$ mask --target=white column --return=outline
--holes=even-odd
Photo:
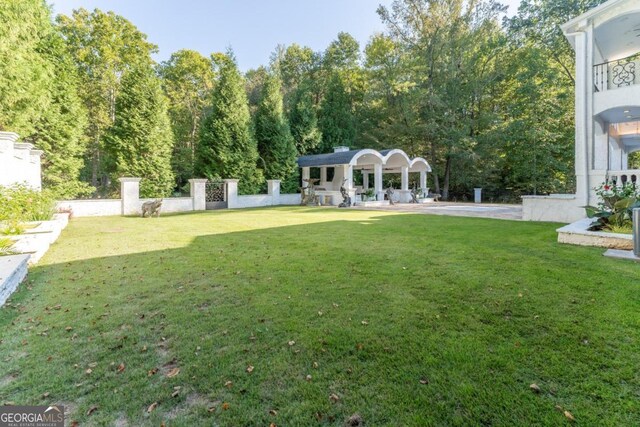
[[[310,167],[303,167],[302,170],[302,187],[307,187],[308,185],[308,180],[310,177]]]
[[[592,124],[587,116],[588,112],[588,97],[591,97],[592,88],[588,86],[588,68],[591,68],[592,64],[588,63],[587,46],[587,37],[586,28],[582,27],[575,37],[575,138],[575,160],[577,200],[580,205],[588,205],[589,184],[588,180],[589,162],[588,154],[589,154],[587,127]]]
[[[376,194],[377,200],[384,200],[384,193],[382,187],[382,164],[375,164],[374,167],[374,189]]]
[[[139,191],[141,178],[129,177],[118,178],[121,184],[121,211],[122,215],[136,215],[140,213],[140,208]]]
[[[369,175],[368,171],[364,171],[363,169],[363,189],[366,190],[369,188]]]
[[[44,151],[40,150],[30,150],[30,154],[29,177],[28,182],[31,187],[40,190],[42,189],[41,166],[41,157]]]
[[[227,208],[232,209],[238,207],[238,185],[239,179],[224,179],[226,186],[226,194]]]
[[[325,186],[327,181],[327,167],[324,166],[320,168],[320,184],[321,186]]]
[[[427,172],[425,171],[421,171],[420,174],[420,188],[426,198],[427,186]]]
[[[345,188],[349,190],[354,188],[353,183],[353,166],[349,165],[344,165],[344,179],[346,179],[345,186]]]
[[[206,179],[189,179],[190,187],[190,195],[192,199],[193,207],[193,211],[202,211],[206,210],[206,183],[209,181]]]
[[[267,180],[268,188],[268,195],[270,195],[272,199],[272,205],[279,205],[280,203],[280,194],[281,180]]]
[[[405,190],[405,191],[409,189],[409,170],[408,166],[402,166],[401,169],[401,190]]]

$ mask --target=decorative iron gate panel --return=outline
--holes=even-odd
[[[218,209],[222,209],[227,207],[226,196],[226,185],[224,182],[216,181],[208,181],[206,184],[206,210]]]

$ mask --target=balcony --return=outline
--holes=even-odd
[[[594,88],[594,92],[602,92],[623,87],[640,84],[640,52],[633,55],[621,59],[598,64],[593,66]]]

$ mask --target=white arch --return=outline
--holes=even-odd
[[[421,157],[417,157],[410,161],[409,171],[412,172],[431,172],[432,170],[430,166],[426,160]]]
[[[378,161],[367,163],[370,164],[384,164],[384,158],[378,151],[370,149],[363,149],[357,152],[348,164],[354,166],[358,164],[358,160],[362,157],[367,155],[371,155],[375,157]]]
[[[383,164],[386,166],[393,157],[396,156],[394,157],[400,156],[406,165],[407,166],[409,166],[411,162],[410,158],[408,156],[403,150],[399,149],[391,149],[384,157]],[[404,166],[402,165],[396,165],[399,166]]]

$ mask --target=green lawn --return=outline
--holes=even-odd
[[[166,216],[156,219],[108,217],[74,219],[0,314],[0,400],[17,404],[65,403],[81,425],[176,425],[269,426],[340,425],[357,412],[368,426],[433,425],[569,425],[564,411],[570,411],[578,425],[621,426],[640,425],[640,265],[602,257],[602,249],[557,245],[554,224],[330,209],[275,208]],[[529,389],[532,382],[541,388],[540,394]]]

